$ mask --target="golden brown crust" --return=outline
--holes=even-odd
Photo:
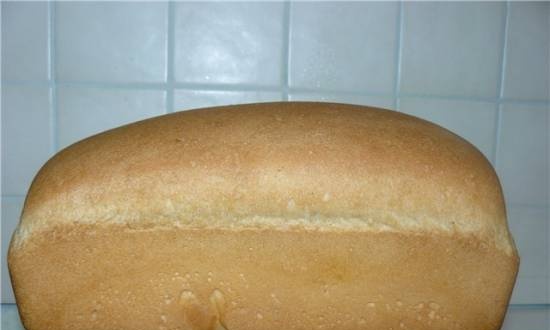
[[[466,141],[434,124],[392,111],[349,105],[321,103],[268,103],[180,112],[128,125],[88,138],[58,153],[41,169],[30,189],[19,226],[10,244],[9,265],[16,298],[25,326],[30,330],[55,329],[179,329],[183,330],[300,329],[446,329],[497,329],[502,321],[518,268],[517,252],[507,227],[502,191],[494,170],[481,153]]]
[[[322,103],[268,103],[181,112],[151,119],[115,129],[79,142],[60,152],[45,165],[34,181],[28,195],[16,242],[21,242],[34,230],[62,223],[127,223],[139,226],[175,225],[183,227],[283,228],[293,224],[325,229],[380,230],[409,230],[421,232],[469,233],[512,254],[515,248],[507,229],[504,205],[500,185],[492,167],[478,150],[461,138],[440,127],[420,119],[392,111],[349,105]]]
[[[110,330],[114,329],[143,330],[158,329],[205,330],[354,329],[438,329],[491,330],[500,328],[517,269],[517,260],[480,242],[476,238],[459,235],[434,235],[403,233],[338,232],[260,230],[194,230],[190,229],[136,230],[123,225],[74,225],[52,229],[10,256],[10,269],[14,275],[17,300],[27,330]]]

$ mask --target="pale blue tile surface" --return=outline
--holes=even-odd
[[[65,87],[58,89],[58,121],[59,143],[60,149],[79,140],[94,134],[129,123],[165,113],[165,92],[156,90],[140,90],[93,88]]]
[[[550,328],[550,307],[545,308],[529,309],[510,309],[507,314],[505,318],[502,330],[545,330]]]
[[[175,79],[180,82],[221,83],[240,83],[262,85],[279,85],[281,80],[283,54],[282,50],[283,36],[283,2],[177,2],[175,13]]]
[[[24,197],[1,197],[1,236],[2,240],[1,245],[1,263],[2,261],[1,269],[2,285],[1,283],[2,292],[1,303],[12,303],[14,299],[12,287],[9,278],[9,274],[7,266],[7,254],[8,248],[13,232],[18,224],[24,200]]]
[[[520,252],[521,261],[519,273],[518,275],[523,278],[536,277],[544,277],[548,276],[549,266],[549,255],[543,252],[548,249],[548,241],[547,239],[549,222],[547,209],[542,207],[532,207],[508,205],[508,222],[516,244]],[[545,301],[546,303],[550,303],[550,301]]]
[[[240,104],[247,103],[267,102],[282,101],[282,96],[280,92],[254,91],[219,91],[211,90],[207,91],[193,90],[176,90],[174,94],[174,111],[185,110],[204,107],[208,107],[222,105]]]
[[[549,132],[549,106],[542,106],[503,104],[502,111],[500,133],[500,139],[497,157],[497,169],[503,184],[506,198],[508,203],[515,203],[541,205],[548,205],[549,189]]]
[[[448,95],[492,98],[497,97],[501,65],[503,24],[505,17],[505,4],[501,2],[406,2],[404,5],[403,20],[402,69],[401,92],[412,94]]]
[[[3,85],[2,91],[2,194],[25,194],[34,176],[42,165],[52,154],[50,98],[50,90],[46,87],[10,86]]]
[[[508,210],[508,221],[510,229],[515,241],[521,259],[519,272],[515,290],[511,300],[515,304],[522,304],[539,303],[550,304],[550,282],[548,279],[550,272],[550,253],[544,251],[549,251],[548,241],[549,225],[549,215],[547,207],[519,206],[510,203],[507,208]]]
[[[511,298],[511,302],[515,304],[525,305],[532,304],[547,304],[549,297],[549,287],[550,285],[547,277],[528,277],[526,278],[522,277],[517,279]]]
[[[326,89],[364,91],[386,93],[393,93],[395,83],[397,35],[398,3],[394,2],[297,2],[292,4],[290,44],[290,86],[297,87],[320,88]]]
[[[294,92],[289,94],[289,101],[314,101],[331,102],[364,105],[394,110],[394,98],[390,97],[357,94],[351,93],[350,94],[340,93],[307,92],[306,92]]]
[[[510,2],[509,23],[507,41],[504,92],[504,97],[508,98],[529,99],[549,99],[550,86],[549,82],[550,78],[550,2]]]
[[[48,79],[48,56],[49,52],[48,39],[48,2],[24,2],[4,1],[1,3],[2,9],[2,50],[1,54],[2,66],[2,80],[37,80],[44,81]]]
[[[484,154],[487,159],[492,160],[495,146],[495,131],[497,106],[495,103],[483,102],[477,102],[457,100],[441,100],[418,98],[402,98],[400,101],[400,111],[428,120],[446,128],[464,138],[477,147]]]
[[[163,2],[56,2],[56,33],[55,38],[57,75],[59,80],[74,80],[116,82],[157,82],[166,80],[167,4]]]
[[[1,304],[1,329],[6,330],[24,330],[20,320],[16,305],[10,304]]]

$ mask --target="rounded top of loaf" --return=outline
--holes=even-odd
[[[76,143],[61,151],[46,163],[33,181],[26,200],[20,224],[14,238],[15,245],[23,242],[35,232],[58,226],[78,223],[99,225],[120,224],[136,229],[183,227],[238,230],[251,229],[352,231],[392,231],[470,236],[511,254],[515,248],[507,227],[504,203],[499,181],[491,165],[477,149],[458,136],[435,124],[394,111],[344,104],[297,102],[280,102],[229,106],[178,112],[138,122],[107,131]]]

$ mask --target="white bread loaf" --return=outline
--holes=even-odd
[[[174,113],[120,127],[80,141],[55,155],[38,173],[29,191],[20,222],[9,248],[9,267],[20,315],[27,330],[119,330],[164,330],[407,329],[445,329],[486,330],[500,329],[517,273],[519,257],[507,227],[502,191],[492,166],[476,148],[458,136],[432,123],[393,111],[344,104],[284,102],[221,107]]]

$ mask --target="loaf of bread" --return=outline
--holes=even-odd
[[[32,183],[9,252],[9,269],[20,315],[27,330],[149,330],[426,329],[494,330],[501,326],[517,273],[519,257],[508,229],[502,191],[492,166],[476,148],[456,135],[432,123],[393,111],[341,104],[288,102],[231,106],[179,112],[123,126],[86,139],[63,150],[46,163]]]

